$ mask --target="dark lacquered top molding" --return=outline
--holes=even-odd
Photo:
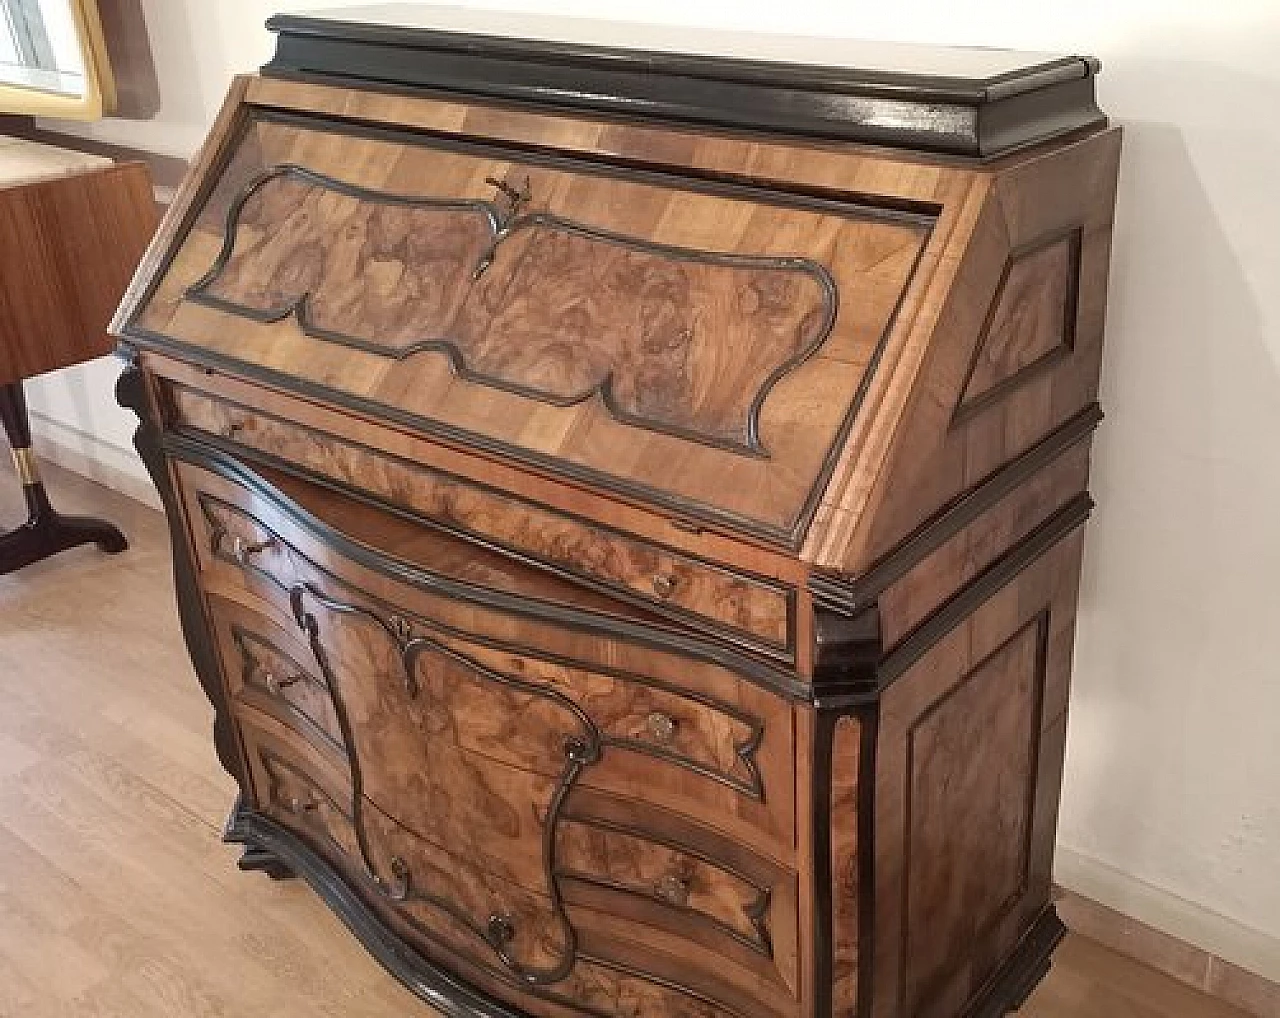
[[[988,49],[927,46],[694,29],[415,4],[391,4],[271,18],[267,26],[279,35],[276,53],[263,74],[356,86],[442,92],[631,117],[869,143],[984,158],[1107,122],[1095,102],[1094,79],[1100,65],[1092,58]]]

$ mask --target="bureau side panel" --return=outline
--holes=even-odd
[[[1082,539],[1078,528],[1052,546],[995,593],[985,597],[977,586],[973,610],[924,651],[908,645],[896,653],[913,657],[882,696],[875,765],[875,921],[873,1018],[954,1018],[967,1010],[1050,905],[1051,869],[1063,754]],[[894,653],[885,668],[896,669]]]
[[[834,484],[823,497],[826,525],[813,529],[801,556],[821,568],[859,576],[907,546],[916,528],[965,497],[979,493],[995,473],[1086,413],[1097,399],[1120,143],[1119,131],[1109,131],[996,171],[993,182],[940,315],[919,373],[914,376],[884,464],[860,463],[842,488]]]
[[[887,653],[893,653],[902,643],[913,638],[948,601],[1014,551],[1056,519],[1073,514],[1079,515],[1088,510],[1087,489],[1091,442],[1085,438],[995,504],[967,526],[962,527],[883,590],[878,599],[882,643]]]

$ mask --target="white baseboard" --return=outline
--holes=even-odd
[[[1121,871],[1106,863],[1058,844],[1055,858],[1055,878],[1059,885],[1085,898],[1090,899],[1273,982],[1280,982],[1280,938],[1252,928]]]
[[[133,449],[118,446],[94,435],[69,426],[53,418],[32,410],[30,414],[33,441],[38,457],[93,480],[155,509],[162,509],[159,497],[141,461]]]

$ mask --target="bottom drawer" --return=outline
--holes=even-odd
[[[717,987],[748,987],[771,1012],[788,1013],[799,995],[797,875],[704,825],[690,822],[672,813],[583,788],[571,795],[556,831],[558,885],[572,920],[587,942],[591,927],[636,943],[606,956],[645,971],[653,948],[663,945],[681,958],[683,971],[694,985],[705,985],[710,993]]]
[[[549,895],[508,882],[412,832],[365,800],[360,800],[358,821],[367,850],[367,861],[378,896],[374,906],[428,941],[444,944],[502,977],[513,978],[530,989],[561,982],[575,962],[574,934],[560,902]]]
[[[713,861],[688,848],[659,842],[651,832],[628,832],[614,825],[629,806],[599,795],[583,795],[557,833],[560,860],[554,898],[513,885],[423,839],[354,793],[352,783],[312,744],[275,718],[241,705],[235,716],[248,761],[254,807],[292,832],[331,863],[384,921],[428,957],[470,975],[483,987],[537,1014],[606,1016],[610,1018],[740,1018],[795,1014],[794,1002],[775,967],[794,970],[794,877],[761,860],[733,865]],[[649,811],[646,822],[660,828],[671,821]],[[775,956],[774,935],[782,941],[781,955]]]
[[[248,764],[254,807],[298,835],[323,856],[347,870],[351,870],[360,854],[351,808],[352,795],[349,775],[339,772],[298,734],[275,719],[250,708],[243,707],[236,710],[236,720]]]
[[[416,836],[362,798],[356,798],[347,777],[336,772],[308,742],[276,719],[249,708],[239,708],[235,717],[248,760],[255,808],[295,834],[333,865],[382,919],[425,956],[459,971],[488,991],[528,1011],[553,1018],[586,1015],[610,1018],[754,1018],[762,1014],[791,1014],[791,1009],[747,998],[743,989],[721,978],[700,949],[682,953],[626,937],[633,920],[604,914],[516,887]],[[579,856],[568,867],[590,869],[596,864]],[[571,914],[585,922],[581,932],[570,923]],[[576,839],[576,824],[569,824],[565,836]]]
[[[572,933],[562,911],[549,897],[513,885],[413,833],[355,792],[348,778],[335,772],[311,744],[276,719],[251,708],[238,708],[236,718],[248,760],[255,808],[298,836],[351,879],[367,903],[387,919],[434,943],[441,943],[501,975],[535,986],[559,981],[572,963]]]

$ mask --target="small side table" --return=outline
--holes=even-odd
[[[143,164],[116,164],[99,157],[14,138],[0,137],[0,417],[24,491],[30,517],[24,525],[0,535],[0,575],[77,546],[93,543],[108,554],[124,551],[128,543],[119,529],[105,521],[60,515],[52,506],[34,458],[23,380],[106,354],[112,349],[105,329],[158,220],[149,174]]]

